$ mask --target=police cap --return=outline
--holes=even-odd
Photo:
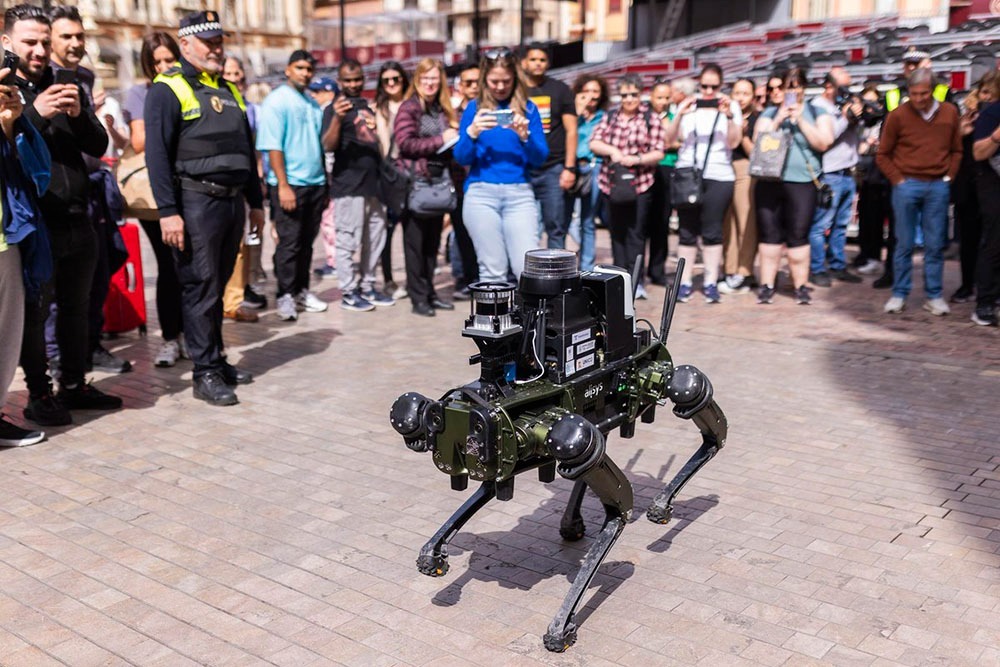
[[[178,33],[178,37],[195,36],[204,39],[209,39],[223,36],[223,32],[218,13],[214,11],[202,11],[188,14],[181,19]]]

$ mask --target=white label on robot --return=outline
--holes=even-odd
[[[573,361],[567,361],[565,365],[565,373],[567,376],[572,375],[575,371],[575,366]]]
[[[595,361],[595,356],[593,353],[583,357],[579,358],[576,363],[576,367],[577,371],[587,368],[594,365]]]
[[[583,343],[579,344],[576,349],[577,353],[582,354],[591,351],[595,348],[596,341],[592,339]]]
[[[591,338],[591,332],[588,328],[587,330],[577,332],[572,335],[572,343],[576,344]]]
[[[566,360],[571,361],[574,359],[574,348],[571,344],[571,346],[567,346],[566,351]]]

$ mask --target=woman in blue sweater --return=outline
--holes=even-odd
[[[528,171],[542,165],[549,153],[538,108],[527,98],[515,55],[508,48],[487,51],[480,64],[480,95],[470,103],[462,117],[454,156],[457,162],[470,168],[465,184],[463,217],[478,257],[480,281],[505,281],[510,273],[519,279],[526,251],[539,247],[537,208]]]

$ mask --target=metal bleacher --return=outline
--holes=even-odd
[[[553,71],[555,76],[571,84],[580,74],[601,75],[612,85],[625,73],[640,73],[647,87],[658,79],[670,80],[695,74],[705,62],[713,62],[721,66],[730,80],[743,76],[761,80],[776,68],[805,67],[811,80],[818,80],[834,65],[846,66],[855,80],[892,80],[899,76],[901,56],[911,46],[929,53],[938,74],[944,76],[955,90],[963,90],[971,84],[979,69],[995,67],[1000,50],[1000,16],[976,16],[961,25],[942,32],[932,33],[927,25],[901,25],[897,15],[882,16],[782,24],[752,24],[745,22],[664,42],[654,47],[629,51],[612,56],[604,62],[580,65]]]

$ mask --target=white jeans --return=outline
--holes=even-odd
[[[514,184],[495,184],[476,182],[469,185],[464,197],[463,214],[464,223],[474,245],[479,265],[479,277],[481,281],[506,281],[510,272],[518,279],[523,269],[525,252],[539,247],[538,220],[534,192],[530,183]]]

